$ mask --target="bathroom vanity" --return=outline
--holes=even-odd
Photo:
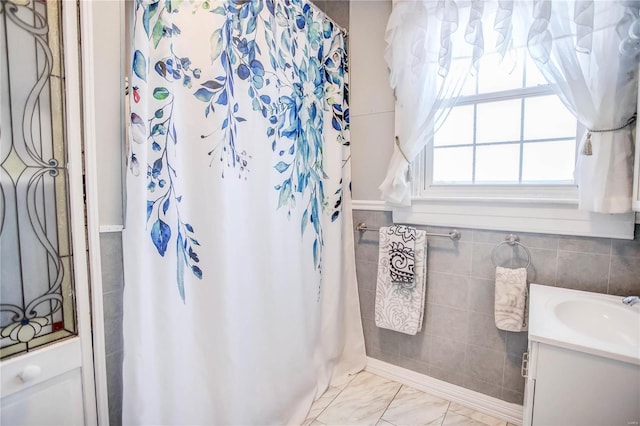
[[[523,425],[627,426],[640,424],[640,304],[629,306],[622,303],[622,297],[586,292],[532,284],[530,291],[529,351],[524,354],[522,372],[526,379]]]

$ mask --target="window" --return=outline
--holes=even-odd
[[[553,92],[530,59],[526,61],[521,57],[513,71],[507,72],[498,60],[497,55],[487,55],[482,59],[480,69],[476,76],[468,78],[462,94],[443,125],[437,132],[427,154],[427,185],[574,185],[573,176],[576,148],[577,121]]]
[[[578,211],[578,193],[573,174],[577,157],[577,139],[585,130],[564,106],[525,51],[520,51],[521,56],[511,72],[505,70],[506,64],[499,61],[496,55],[487,54],[482,58],[478,74],[468,77],[460,97],[430,144],[412,166],[413,201],[411,207],[397,207],[393,209],[393,221],[401,223],[412,223],[429,225],[622,238],[629,238],[633,232],[633,215],[608,215]]]

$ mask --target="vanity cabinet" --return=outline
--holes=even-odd
[[[526,375],[524,425],[553,426],[568,426],[572,425],[581,426],[623,426],[638,425],[640,421],[640,366],[638,365],[535,341],[530,341],[527,356],[523,363],[523,374]]]

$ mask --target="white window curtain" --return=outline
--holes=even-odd
[[[455,2],[403,1],[395,3],[386,31],[387,50],[385,54],[390,70],[390,83],[396,95],[396,143],[386,177],[380,188],[386,201],[396,204],[410,205],[411,194],[409,165],[425,146],[439,126],[443,123],[452,105],[444,106],[444,101],[458,96],[464,83],[474,53],[473,45],[465,41],[463,32],[458,30],[460,12]],[[469,40],[477,33],[482,38],[481,21],[474,21],[481,26],[478,32],[471,21],[466,31],[470,31]]]
[[[621,55],[619,47],[627,35],[629,26],[638,15],[639,1],[578,1],[554,0],[516,1],[396,0],[387,29],[387,48],[386,57],[390,70],[390,82],[396,96],[396,132],[400,143],[396,145],[385,179],[380,187],[383,200],[394,204],[411,205],[409,165],[425,146],[444,119],[453,103],[443,101],[458,97],[461,81],[478,67],[478,61],[484,54],[495,53],[501,55],[505,68],[512,69],[515,49],[527,47],[536,64],[564,102],[587,129],[604,130],[618,127],[631,117],[636,106],[637,65],[633,56]],[[617,132],[591,132],[592,156],[580,156],[576,169],[576,176],[580,189],[580,209],[614,214],[628,212],[631,206],[632,139],[629,126]]]
[[[632,126],[624,126],[636,112],[637,102],[637,61],[635,57],[621,53],[620,46],[628,31],[629,25],[638,14],[639,2],[623,1],[535,1],[533,7],[533,21],[528,39],[529,52],[544,77],[554,86],[555,90],[565,105],[585,128],[594,130],[585,132],[581,139],[575,175],[579,188],[579,209],[602,213],[625,213],[631,210],[633,163],[633,147]],[[621,128],[614,131],[597,131]]]

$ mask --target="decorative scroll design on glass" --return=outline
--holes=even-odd
[[[0,42],[3,59],[0,63],[0,86],[2,93],[0,109],[0,186],[0,249],[2,261],[0,267],[0,354],[1,358],[26,352],[41,346],[76,334],[75,313],[73,294],[72,258],[68,217],[68,195],[64,133],[64,107],[60,23],[61,2],[25,0],[0,0]]]

